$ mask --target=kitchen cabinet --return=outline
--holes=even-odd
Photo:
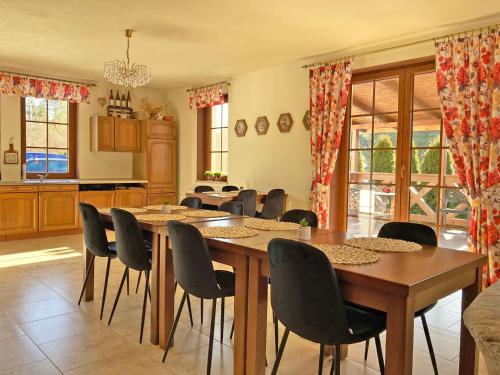
[[[68,229],[74,229],[78,228],[79,222],[79,210],[78,206],[79,200],[79,193],[76,186],[74,186],[74,190],[69,190],[68,185],[63,188],[58,189],[58,186],[50,187],[43,187],[52,190],[39,192],[38,200],[39,206],[39,231],[54,231]]]
[[[18,192],[19,188],[15,187],[12,189],[7,189],[5,188],[0,191],[0,236],[15,234],[32,233],[38,231],[38,194],[36,190],[24,189],[26,192]]]
[[[131,152],[140,152],[141,140],[141,123],[139,120],[122,118],[116,118],[104,116],[93,116],[91,119],[91,151],[98,151]]]
[[[176,193],[149,193],[148,196],[148,205],[156,205],[165,203],[167,201],[171,204],[176,204],[177,200],[176,197]]]
[[[142,207],[146,205],[146,190],[142,188],[132,188],[128,189],[117,189],[115,192],[115,198],[114,207]]]
[[[110,208],[114,206],[114,198],[115,194],[114,190],[104,190],[102,191],[80,191],[79,200],[81,202],[90,204],[97,208]],[[82,228],[83,226],[81,215],[79,215],[79,227]]]

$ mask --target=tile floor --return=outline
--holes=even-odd
[[[106,261],[96,260],[96,300],[76,306],[82,282],[82,236],[76,235],[0,243],[0,374],[35,374],[39,375],[58,374],[204,374],[208,344],[210,306],[205,303],[205,324],[200,324],[200,302],[193,297],[192,304],[195,323],[191,329],[187,312],[182,317],[176,336],[176,344],[170,353],[166,364],[161,364],[162,350],[146,342],[139,344],[139,334],[142,292],[135,294],[136,273],[131,272],[131,294],[122,296],[111,327],[106,324],[124,267],[117,261],[113,262],[104,319],[99,321],[100,298]],[[427,316],[441,375],[458,374],[460,294],[454,294],[442,300]],[[316,374],[319,346],[291,335],[279,370],[281,374]],[[232,320],[233,300],[227,299],[224,326],[224,343],[220,342],[220,318],[217,317],[212,374],[232,374],[232,345],[229,336]],[[363,361],[364,344],[350,345],[348,359],[342,362],[342,374],[378,374],[378,366],[373,344],[371,345],[368,361]],[[433,374],[420,321],[415,320],[414,374],[424,375]],[[274,360],[274,348],[271,322],[268,331],[268,346],[267,357],[271,365]],[[487,374],[481,359],[480,374]],[[329,370],[331,359],[325,362],[325,370]],[[146,321],[146,333],[150,325]]]

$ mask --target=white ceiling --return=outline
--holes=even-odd
[[[236,75],[307,57],[369,45],[396,38],[409,38],[445,29],[465,21],[500,14],[500,1],[496,0],[378,0],[348,0],[344,1],[324,0],[131,0],[0,0],[0,66],[33,73],[92,80],[101,80],[104,61],[124,57],[125,49],[124,29],[129,28],[136,30],[131,47],[131,60],[151,66],[153,76],[152,87],[169,88],[199,84],[230,78]]]

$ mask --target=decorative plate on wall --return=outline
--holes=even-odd
[[[284,133],[285,132],[289,132],[292,126],[293,122],[293,120],[290,113],[281,113],[279,117],[277,124],[280,131],[280,132]]]
[[[234,125],[234,130],[236,134],[238,137],[242,137],[246,134],[248,127],[245,120],[243,119],[239,119],[238,121],[237,119],[235,126]]]
[[[260,116],[262,117],[258,117],[255,124],[255,129],[258,135],[262,135],[266,134],[269,126],[269,123],[266,116]]]
[[[306,130],[309,131],[311,126],[311,115],[310,110],[307,110],[304,115],[302,121],[303,124]]]

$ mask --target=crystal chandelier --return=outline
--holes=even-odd
[[[118,85],[135,87],[144,86],[151,80],[151,70],[149,66],[134,63],[130,63],[129,53],[130,45],[130,39],[132,35],[132,30],[128,29],[124,31],[127,39],[127,43],[126,60],[115,60],[104,63],[104,77],[111,82]]]

